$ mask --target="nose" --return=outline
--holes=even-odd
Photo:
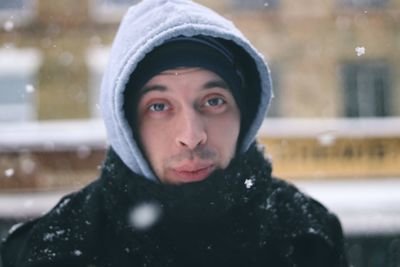
[[[189,110],[191,111],[186,110],[185,112],[182,112],[179,121],[177,125],[178,129],[177,130],[176,143],[178,146],[186,148],[192,150],[201,145],[205,144],[207,140],[207,135],[205,127],[205,121],[201,118],[201,114],[199,114],[194,110]]]

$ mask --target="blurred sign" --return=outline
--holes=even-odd
[[[356,178],[377,177],[381,176],[390,177],[400,177],[400,137],[386,137],[350,138],[341,137],[336,139],[332,137],[328,136],[316,138],[309,138],[305,137],[301,138],[288,138],[266,137],[260,136],[259,141],[267,147],[265,152],[267,156],[272,158],[274,175],[290,179],[304,178],[308,179],[313,178],[344,178],[349,177]]]

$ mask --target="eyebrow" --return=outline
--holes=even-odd
[[[218,87],[224,89],[229,90],[229,87],[226,82],[221,79],[216,79],[218,80],[212,80],[203,85],[204,90],[205,89],[209,89]]]
[[[167,90],[167,87],[162,85],[156,84],[154,85],[149,86],[145,86],[140,90],[140,94],[141,96],[149,92],[154,91],[158,91],[163,92]]]
[[[209,81],[202,86],[203,89],[221,88],[227,90],[229,90],[229,87],[226,82],[221,79],[215,79],[217,80],[213,80]],[[152,91],[156,91],[163,92],[167,91],[168,88],[166,86],[158,84],[154,84],[156,85],[144,86],[140,91],[140,95],[142,96]]]

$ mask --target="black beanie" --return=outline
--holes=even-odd
[[[125,90],[124,102],[124,110],[129,123],[135,135],[137,135],[136,122],[136,109],[138,104],[141,89],[151,78],[164,71],[181,67],[199,67],[213,72],[220,76],[227,84],[240,111],[241,117],[241,135],[249,123],[248,119],[246,115],[249,113],[245,104],[245,98],[242,94],[246,91],[246,82],[244,77],[243,70],[237,57],[228,46],[214,38],[203,36],[186,37],[181,36],[168,40],[145,55],[144,59],[140,61],[132,74]]]

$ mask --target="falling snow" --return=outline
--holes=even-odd
[[[3,25],[3,29],[8,32],[12,31],[14,28],[14,24],[11,20],[7,20]]]
[[[72,253],[76,256],[78,256],[82,255],[82,252],[80,250],[76,250]]]
[[[53,239],[55,236],[55,234],[53,233],[45,233],[43,237],[43,241],[53,241]]]
[[[27,84],[25,88],[26,92],[29,93],[33,93],[35,90],[34,86],[30,84]]]
[[[51,259],[55,257],[57,255],[53,252],[52,251],[52,250],[48,248],[47,248],[43,250],[43,254],[44,252],[50,260]]]
[[[251,179],[246,179],[244,183],[245,183],[247,189],[250,189],[253,185],[254,187],[254,181]]]
[[[365,54],[366,50],[365,47],[356,47],[355,49],[357,56],[361,56]]]
[[[318,233],[314,228],[310,228],[308,229],[308,233],[309,233],[313,234]]]
[[[154,203],[142,203],[133,208],[130,214],[130,221],[132,226],[137,229],[145,229],[151,227],[159,218],[161,214],[160,206]]]
[[[64,235],[67,232],[64,230],[59,230],[53,233],[45,233],[43,237],[43,241],[48,241],[52,242],[55,237]]]
[[[334,134],[330,133],[322,133],[324,134],[320,134],[317,138],[320,145],[325,146],[332,146],[335,142],[336,140],[336,136]]]
[[[15,171],[13,168],[10,168],[5,170],[4,174],[6,177],[10,177],[14,175]]]

